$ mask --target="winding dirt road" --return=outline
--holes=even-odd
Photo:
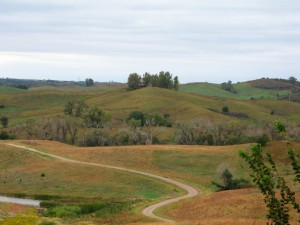
[[[107,165],[100,164],[81,161],[71,159],[44,152],[31,148],[24,146],[12,144],[8,144],[8,145],[30,151],[42,155],[47,156],[67,162],[72,163],[94,166],[107,168],[114,169],[131,173],[139,174],[145,176],[154,178],[174,185],[187,191],[187,194],[183,196],[175,198],[162,201],[150,206],[143,210],[143,214],[149,217],[157,219],[166,222],[176,222],[173,220],[157,216],[153,213],[157,208],[177,202],[181,200],[191,198],[197,195],[198,191],[192,187],[177,181],[168,178],[153,174],[136,170],[128,169],[126,168]]]

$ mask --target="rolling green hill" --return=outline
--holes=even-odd
[[[1,86],[0,84],[0,94],[10,94],[23,93],[28,91],[26,90],[17,88],[8,86]]]
[[[262,88],[262,82],[250,82],[238,83],[233,85],[238,94],[236,94],[226,91],[221,88],[220,84],[202,83],[193,83],[180,86],[180,91],[185,92],[205,95],[218,97],[238,99],[246,100],[253,99],[260,99],[264,98],[271,99],[276,99],[279,97],[287,96],[291,91],[288,85],[284,85],[285,88],[281,88],[276,81],[277,85],[273,88],[265,89],[267,88]],[[274,87],[271,84],[270,87]]]
[[[94,104],[105,110],[111,114],[113,119],[113,125],[121,126],[128,115],[132,111],[137,110],[149,113],[169,113],[172,121],[187,120],[194,118],[206,118],[212,120],[231,120],[254,124],[258,124],[262,121],[268,121],[272,122],[276,119],[293,121],[300,118],[300,104],[284,100],[270,99],[245,100],[220,97],[213,97],[202,95],[175,91],[157,88],[145,88],[129,92],[124,87],[119,89],[104,91],[75,92],[55,91],[28,91],[11,94],[0,94],[0,103],[6,105],[6,108],[0,110],[0,115],[7,115],[10,119],[10,126],[16,125],[46,117],[58,115],[63,115],[64,105],[71,100],[84,100],[90,105]],[[241,113],[248,116],[248,118],[239,118],[222,114],[221,112],[223,106],[228,106],[230,111],[234,113]],[[270,115],[271,111],[275,111],[275,115]]]

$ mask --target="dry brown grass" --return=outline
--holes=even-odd
[[[144,146],[136,146],[81,148],[49,141],[21,141],[21,143],[50,153],[79,160],[100,163],[108,165],[112,165],[135,169],[162,175],[184,182],[203,189],[203,187],[210,189],[212,188],[211,181],[218,178],[220,173],[226,168],[230,168],[236,175],[244,177],[246,173],[238,168],[241,161],[236,152],[240,149],[247,149],[249,145],[225,146],[190,146],[168,145]]]
[[[267,220],[264,218],[267,213],[267,209],[263,201],[263,197],[257,189],[243,189],[241,190],[234,190],[214,193],[208,196],[200,196],[189,202],[182,203],[179,208],[175,209],[169,211],[169,215],[180,221],[189,221],[193,224],[266,224]],[[292,224],[298,224],[295,212],[292,212]],[[297,193],[297,198],[300,199],[300,193]]]
[[[196,157],[203,156],[212,156],[214,160],[207,162],[215,166],[221,162],[216,159],[221,156],[221,160],[234,169],[236,174],[240,174],[247,173],[246,167],[240,168],[241,160],[236,153],[240,149],[248,150],[250,145],[207,147],[209,146],[143,146],[109,147],[81,148],[50,141],[19,141],[19,143],[44,151],[63,156],[80,160],[94,162],[131,168],[147,171],[178,179],[188,183],[209,182],[214,178],[211,174],[205,175],[192,170],[182,171],[178,171],[178,168],[168,169],[159,166],[155,157],[157,152],[162,155],[166,154],[167,158],[162,159],[172,158],[173,154],[178,154],[187,161],[186,167],[193,166],[190,160]],[[258,225],[262,224],[266,224],[265,216],[267,211],[262,198],[257,189],[245,189],[240,190],[212,193],[206,191],[206,195],[199,196],[191,200],[177,205],[175,209],[173,206],[167,210],[167,214],[179,221],[186,221],[175,224],[177,225],[209,225],[226,224],[239,225],[254,224]],[[289,161],[286,159],[286,142],[271,142],[264,149],[272,153],[278,167],[287,178],[291,180],[291,169],[288,169]],[[300,143],[293,143],[296,152],[300,154]],[[137,218],[136,220],[132,219],[128,221],[136,221],[136,223],[130,223],[137,225],[148,224],[146,223],[140,223],[141,220]],[[195,165],[206,171],[210,170],[207,166],[200,165]],[[165,161],[163,166],[167,166],[170,161]],[[151,223],[151,225],[159,225],[163,223]],[[298,199],[300,199],[300,194],[297,193]],[[295,190],[300,189],[294,185]],[[216,166],[212,171],[218,169]],[[201,180],[205,178],[207,181]],[[179,160],[175,157],[174,160]]]
[[[2,203],[1,201],[0,206],[0,217],[5,215],[12,216],[13,216],[24,213],[25,212],[31,208],[31,207],[19,205],[7,203]]]

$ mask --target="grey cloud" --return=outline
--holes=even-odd
[[[241,68],[249,68],[256,74],[275,70],[271,68],[272,62],[277,64],[275,69],[286,68],[285,63],[290,62],[294,65],[287,70],[296,74],[299,67],[295,66],[294,62],[299,61],[299,54],[295,53],[300,51],[300,13],[300,2],[295,0],[286,1],[280,0],[226,0],[188,0],[184,1],[176,0],[112,0],[108,1],[100,0],[91,0],[87,1],[79,0],[2,0],[0,4],[0,52],[23,52],[28,54],[37,52],[61,54],[73,54],[110,57],[110,62],[115,61],[134,71],[133,65],[138,66],[137,70],[148,70],[152,67],[164,69],[164,65],[181,73],[189,66],[188,72],[185,76],[185,81],[202,80],[192,76],[197,73],[205,77],[207,74],[218,73],[226,75],[235,73],[232,68],[235,63],[237,73],[248,75]],[[72,73],[70,66],[60,67],[67,75]],[[247,66],[244,62],[251,62],[251,67]],[[95,71],[102,68],[93,65]],[[48,64],[48,70],[55,64]],[[123,62],[127,63],[133,66],[125,66]],[[177,66],[172,66],[172,62],[176,62]],[[27,65],[26,71],[32,71]],[[111,73],[120,74],[119,70]],[[260,62],[268,62],[264,66]],[[134,62],[139,60],[139,66]],[[221,70],[216,70],[216,66]]]

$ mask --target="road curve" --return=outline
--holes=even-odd
[[[149,217],[157,219],[166,222],[176,222],[173,220],[157,216],[153,213],[157,208],[177,202],[181,200],[191,198],[197,195],[198,191],[192,187],[177,181],[168,178],[153,174],[136,170],[129,169],[121,167],[107,165],[95,163],[87,162],[76,160],[71,159],[44,152],[31,148],[24,146],[12,144],[6,144],[17,148],[19,148],[24,149],[42,155],[47,156],[61,160],[66,162],[87,165],[101,167],[119,170],[131,173],[139,174],[145,176],[154,178],[174,185],[187,191],[187,194],[183,196],[175,198],[162,201],[152,205],[143,210],[143,214]]]

